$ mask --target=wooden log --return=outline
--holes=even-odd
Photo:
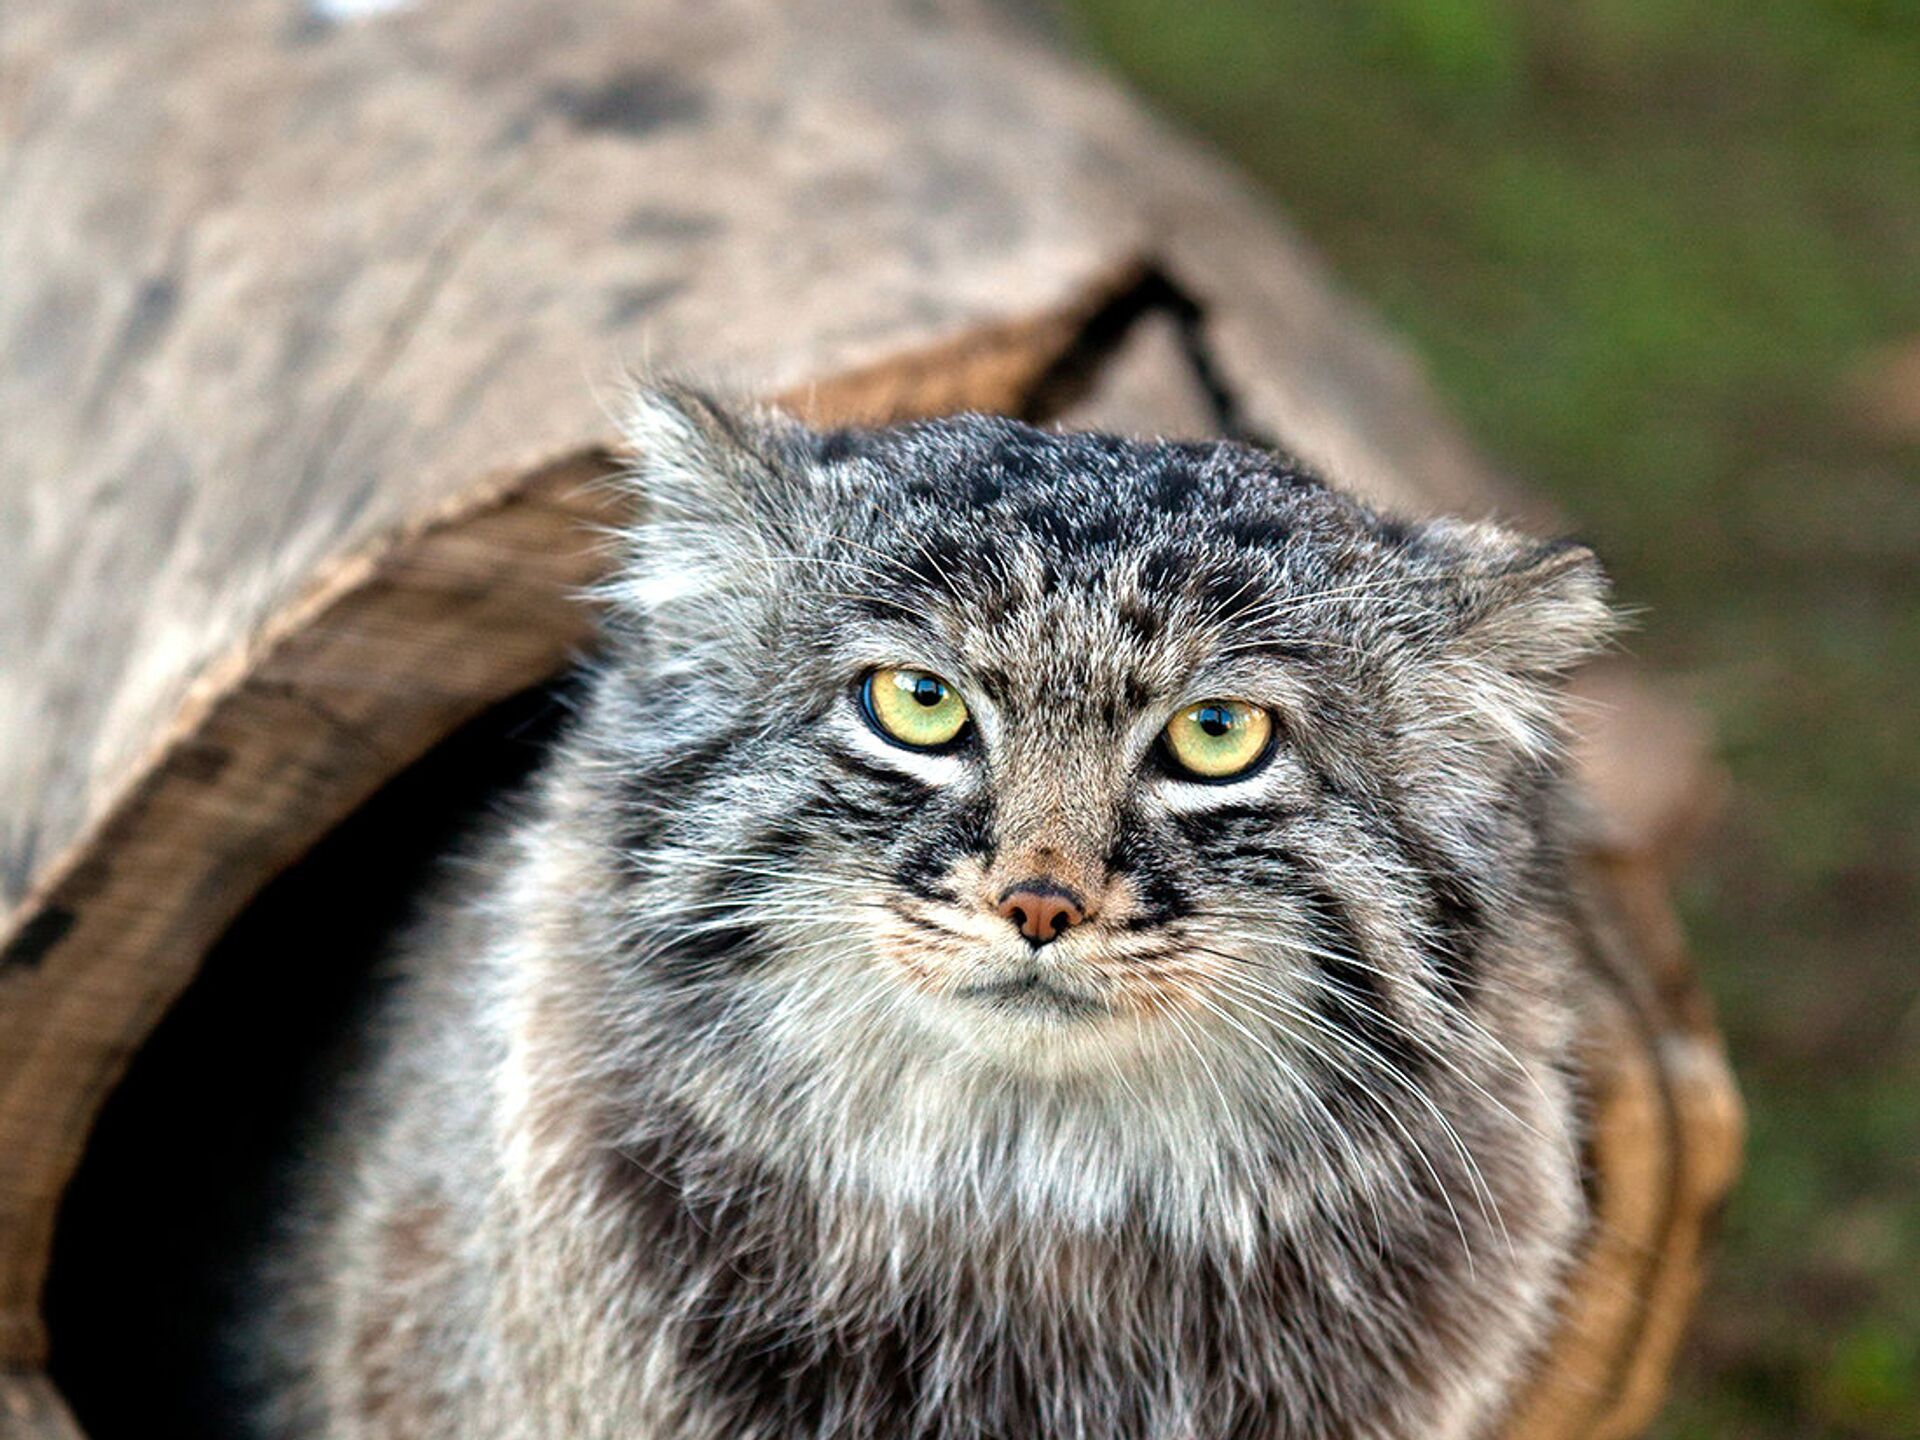
[[[423,5],[352,23],[270,0],[184,0],[149,8],[76,1],[0,14],[0,436],[0,905],[0,1364],[18,1372],[0,1396],[46,1397],[40,1293],[61,1194],[104,1097],[214,940],[261,889],[379,786],[477,712],[562,668],[593,630],[579,591],[602,571],[615,446],[595,388],[625,359],[734,381],[817,419],[885,419],[971,408],[1177,434],[1239,427],[1286,445],[1367,494],[1405,509],[1548,514],[1486,471],[1434,407],[1406,359],[1335,293],[1287,232],[1219,164],[1166,134],[1114,87],[1032,40],[995,6],[875,0]],[[1526,1439],[1628,1434],[1652,1413],[1699,1276],[1701,1237],[1738,1160],[1738,1101],[1664,904],[1666,876],[1712,785],[1696,729],[1615,673],[1582,752],[1597,817],[1583,920],[1598,1001],[1587,1043],[1600,1216],[1557,1349],[1514,1418]]]

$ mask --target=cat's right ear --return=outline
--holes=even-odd
[[[636,390],[627,407],[623,428],[630,455],[629,478],[652,517],[698,516],[720,522],[759,524],[775,519],[805,477],[795,474],[793,461],[803,452],[804,429],[791,420],[768,411],[727,405],[705,392],[677,382],[657,382]]]
[[[638,517],[629,535],[625,566],[606,591],[614,606],[676,629],[734,617],[748,599],[767,593],[776,556],[790,548],[781,536],[807,482],[800,458],[804,431],[793,421],[757,411],[731,408],[689,385],[655,382],[634,392],[623,422],[631,460],[624,474],[638,501]]]

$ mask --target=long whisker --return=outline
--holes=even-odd
[[[1347,1128],[1340,1124],[1314,1086],[1283,1060],[1283,1073],[1287,1074],[1292,1092],[1308,1101],[1325,1121],[1324,1127],[1310,1127],[1308,1139],[1323,1150],[1338,1176],[1344,1161],[1346,1180],[1359,1183],[1373,1217],[1378,1248],[1383,1254],[1386,1244],[1384,1220],[1372,1188],[1363,1182],[1368,1172],[1365,1158]],[[1231,1113],[1231,1104],[1199,1041],[1194,1037],[1179,1007],[1166,1012],[1176,1031],[1207,1076],[1221,1102],[1222,1114]],[[1208,1009],[1204,997],[1184,988],[1183,994]],[[1405,1173],[1396,1156],[1390,1159],[1404,1180]]]
[[[1504,976],[1497,983],[1462,976],[1456,981],[1462,988],[1490,993],[1500,991],[1553,1002],[1557,997]],[[1272,925],[1280,918],[1271,912],[1240,911],[1209,908],[1201,918],[1244,921],[1259,925]],[[1325,952],[1308,950],[1304,953],[1318,953],[1324,958],[1337,958],[1375,975],[1390,976],[1388,972],[1366,962],[1362,957],[1330,956]],[[1306,942],[1286,941],[1304,949]],[[1471,1017],[1463,1015],[1462,1019],[1471,1022]]]
[[[1382,1101],[1365,1082],[1365,1077],[1316,1045],[1312,1039],[1290,1029],[1290,1037],[1339,1075],[1350,1079],[1382,1115],[1400,1134],[1428,1174],[1448,1210],[1461,1243],[1470,1275],[1474,1270],[1474,1260],[1470,1241],[1447,1187],[1422,1146],[1389,1105]],[[1279,1066],[1285,1067],[1285,1063],[1274,1049],[1206,997],[1195,993],[1193,998],[1206,1009],[1231,1025]],[[1346,1047],[1351,1043],[1337,1032],[1327,1030],[1328,1036]],[[1302,1015],[1295,1018],[1306,1021],[1307,1017]]]
[[[1446,1006],[1442,1012],[1444,1023],[1465,1031],[1469,1042],[1479,1041],[1490,1052],[1489,1058],[1507,1064],[1544,1102],[1552,1101],[1533,1069],[1496,1035],[1468,1012],[1456,1006]],[[1271,946],[1312,958],[1322,959],[1348,966],[1384,979],[1397,979],[1390,972],[1356,957],[1330,952],[1290,936],[1263,931],[1250,932],[1229,927],[1220,927],[1220,932],[1256,947]],[[1379,1019],[1396,1027],[1409,1039],[1429,1050],[1444,1061],[1446,1057],[1393,1016],[1377,1015]],[[1521,987],[1514,987],[1521,993],[1538,994]],[[1476,988],[1491,989],[1483,985]]]
[[[1368,1047],[1365,1054],[1377,1072],[1403,1090],[1428,1110],[1467,1168],[1469,1178],[1486,1218],[1497,1225],[1511,1250],[1512,1243],[1498,1205],[1475,1157],[1453,1124],[1435,1102],[1391,1060]],[[1222,986],[1267,1019],[1306,1025],[1337,1042],[1349,1053],[1359,1053],[1352,1038],[1286,997],[1276,993],[1250,992],[1236,986],[1231,977],[1221,977]],[[1247,964],[1246,957],[1218,950],[1209,952],[1221,958]],[[1387,1106],[1382,1111],[1398,1125],[1398,1119]],[[1303,1038],[1287,1026],[1297,1040]],[[1415,1143],[1403,1128],[1410,1144]],[[1349,1078],[1360,1079],[1349,1072]]]
[[[1316,967],[1305,967],[1296,975],[1321,990],[1340,996],[1342,1000],[1393,1031],[1474,1090],[1531,1135],[1545,1142],[1550,1139],[1487,1089],[1438,1044],[1406,1023],[1402,1018],[1368,1002],[1363,996],[1321,974]],[[1391,980],[1391,973],[1348,956],[1322,951],[1284,935],[1257,934],[1222,927],[1221,933],[1254,947],[1271,947],[1329,959]],[[1551,1101],[1538,1079],[1504,1043],[1465,1013],[1449,1007],[1442,1012],[1446,1019],[1463,1025],[1494,1048],[1492,1059],[1506,1061],[1543,1100]]]

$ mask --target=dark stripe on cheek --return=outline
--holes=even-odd
[[[658,839],[662,820],[697,791],[721,761],[740,744],[741,736],[734,731],[710,735],[672,751],[658,763],[628,771],[619,781],[620,844],[630,853],[648,850]]]
[[[991,851],[992,810],[985,800],[969,800],[938,814],[931,806],[909,818],[901,825],[902,836],[889,857],[896,881],[910,893],[925,898],[953,900],[954,893],[948,879],[955,864],[969,856],[985,858]]]
[[[1468,1009],[1480,977],[1480,954],[1489,924],[1487,911],[1469,875],[1432,844],[1416,835],[1398,812],[1371,816],[1375,825],[1399,852],[1425,895],[1425,922],[1433,938],[1425,950],[1428,962],[1451,1002]]]
[[[908,789],[918,797],[935,788],[922,779],[906,772],[889,767],[858,752],[833,744],[825,746],[825,754],[830,763],[842,772],[890,789]]]
[[[1359,1041],[1361,1050],[1416,1082],[1426,1068],[1426,1057],[1415,1047],[1405,1025],[1396,1016],[1388,992],[1367,954],[1358,927],[1341,899],[1302,866],[1295,898],[1305,913],[1315,954],[1311,957],[1325,982],[1314,990],[1316,1007],[1328,1023]]]
[[[1194,907],[1186,886],[1180,881],[1181,866],[1194,864],[1192,857],[1174,855],[1165,844],[1156,844],[1150,831],[1136,821],[1123,820],[1105,862],[1112,878],[1130,880],[1137,895],[1137,912],[1125,923],[1128,930],[1140,930],[1166,924],[1191,914]]]
[[[1484,908],[1460,875],[1440,867],[1426,871],[1431,900],[1432,923],[1435,934],[1431,957],[1433,968],[1453,1001],[1466,1009],[1471,1002],[1471,992],[1479,981],[1480,948],[1484,940],[1487,919]]]
[[[754,831],[743,847],[753,858],[756,868],[777,868],[784,862],[798,860],[820,836],[824,822],[832,813],[827,797],[811,793],[802,798],[793,808]]]
[[[1266,803],[1262,804],[1229,804],[1198,811],[1178,813],[1170,817],[1172,823],[1190,845],[1199,851],[1211,846],[1235,846],[1268,841],[1275,830],[1296,818],[1300,812],[1296,807]]]
[[[752,969],[772,958],[761,926],[769,892],[777,882],[769,872],[790,874],[805,887],[804,857],[825,826],[829,806],[823,796],[809,795],[792,809],[743,837],[733,849],[743,868],[728,868],[726,856],[712,856],[695,868],[696,881],[687,888],[685,910],[667,914],[641,936],[637,946],[665,970],[690,977],[711,978],[715,971]]]
[[[914,826],[939,788],[861,754],[830,743],[822,751],[827,765],[820,775],[823,823],[837,838],[864,851],[863,857],[885,852]]]

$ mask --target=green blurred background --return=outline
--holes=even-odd
[[[1142,89],[1259,175],[1346,283],[1415,345],[1452,410],[1500,465],[1553,495],[1608,558],[1627,604],[1645,608],[1628,648],[1709,713],[1736,788],[1681,900],[1751,1108],[1750,1159],[1662,1436],[1920,1437],[1920,574],[1920,2],[1908,0],[1067,0],[1079,36]]]

